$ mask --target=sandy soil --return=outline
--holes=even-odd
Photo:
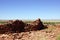
[[[10,33],[4,34],[0,34],[0,40],[56,40],[58,34],[59,36],[60,32],[59,29],[60,31],[60,25],[48,25],[48,28],[46,29],[35,31],[26,32],[16,33]]]

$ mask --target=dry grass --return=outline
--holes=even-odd
[[[4,34],[0,34],[0,40],[60,40],[60,25],[56,25],[60,23],[58,22],[57,24],[56,22],[52,23],[53,22],[49,23],[51,22],[45,23],[43,22],[45,25],[46,23],[48,28],[46,29],[35,31],[26,32],[16,33],[10,33]],[[26,23],[33,22],[31,21],[27,21]]]
[[[0,34],[0,40],[60,40],[60,36],[56,36],[60,34],[60,27],[57,26],[59,25],[53,26],[55,25],[46,25],[49,27],[46,29],[35,31],[26,32],[16,33],[11,33],[7,34],[9,33],[5,34]]]

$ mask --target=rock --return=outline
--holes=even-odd
[[[0,25],[0,34],[2,30],[4,32],[2,33],[9,32],[20,32],[24,31],[24,29],[25,23],[20,20],[15,20],[14,22],[2,25]]]
[[[24,31],[25,22],[24,24],[24,22],[20,20],[17,20],[12,23],[12,27],[13,29],[12,30],[16,32],[20,32]]]
[[[12,21],[12,19],[9,23],[2,25],[0,25],[0,33],[3,32],[1,33],[11,32],[15,32],[13,33],[18,32],[30,31],[34,31],[39,30],[44,28],[44,26],[40,19],[38,19],[28,24],[27,22],[27,24],[22,21],[23,20],[18,20]]]
[[[39,30],[44,28],[44,26],[41,21],[40,19],[36,19],[38,20],[31,22],[33,23],[26,24],[25,29],[25,31],[34,31],[32,30],[36,31],[34,30]]]

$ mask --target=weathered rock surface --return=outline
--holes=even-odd
[[[34,31],[39,30],[44,28],[44,26],[41,21],[40,19],[35,20],[37,21],[33,21],[33,22],[28,24],[27,22],[27,24],[25,23],[21,20],[17,20],[13,21],[10,23],[2,25],[0,25],[0,33],[11,32],[17,32],[30,31]]]
[[[15,31],[19,32],[20,30],[20,32],[24,31],[25,23],[20,20],[21,21],[17,20],[13,22],[12,25],[13,31]]]
[[[31,23],[30,23],[25,26],[25,30],[28,31],[39,30],[44,28],[44,26],[41,21],[42,20],[38,19],[36,20]]]
[[[25,23],[20,20],[15,20],[14,22],[2,25],[0,25],[0,34],[2,30],[4,32],[2,33],[9,32],[23,32],[24,30]]]

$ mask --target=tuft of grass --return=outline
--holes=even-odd
[[[51,32],[56,29],[56,27],[52,26],[50,26],[46,29],[45,30],[49,32],[50,30]]]
[[[57,40],[60,40],[60,35],[58,35],[57,38]]]
[[[0,22],[0,24],[3,24],[8,22]]]

